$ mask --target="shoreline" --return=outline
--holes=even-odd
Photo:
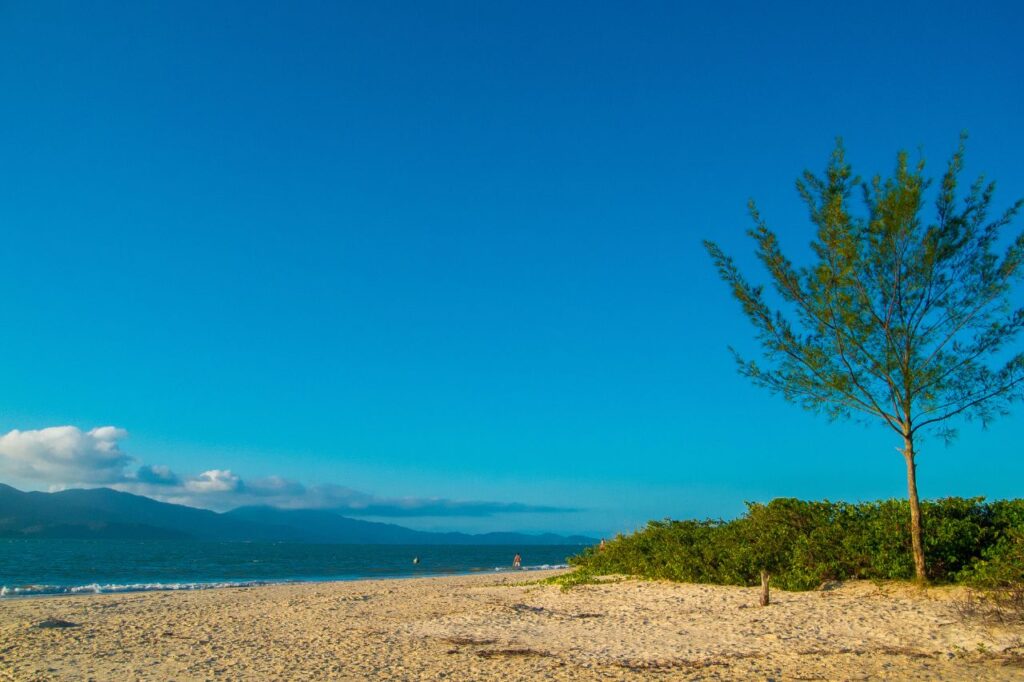
[[[569,571],[571,566],[543,564],[518,568],[502,567],[473,569],[458,571],[378,576],[325,577],[237,580],[179,580],[166,582],[100,583],[95,582],[80,585],[60,586],[37,584],[14,586],[0,586],[0,604],[14,600],[47,598],[149,593],[187,593],[211,590],[266,587],[285,585],[345,583],[351,582],[420,579],[527,573],[531,574],[541,571]],[[25,590],[48,590],[55,590],[25,592]]]
[[[567,592],[534,581],[565,570],[529,571],[529,582],[513,572],[275,585],[193,591],[54,596],[48,599],[17,599],[0,606],[0,680],[110,680],[391,679],[502,680],[681,679],[973,679],[978,681],[1019,679],[1024,663],[1024,630],[963,621],[955,611],[956,590],[915,588],[897,584],[847,583],[824,592],[774,592],[772,606],[757,608],[758,589],[632,580],[578,586]]]

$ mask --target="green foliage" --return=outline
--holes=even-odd
[[[600,579],[599,575],[586,569],[578,569],[574,571],[553,576],[540,580],[539,584],[559,585],[563,592],[580,585],[603,583],[610,581]]]
[[[957,576],[958,581],[977,587],[991,589],[999,589],[1017,586],[1024,586],[1024,499],[994,502],[989,509],[989,527],[985,536],[985,547],[982,551],[980,558],[961,569]]]
[[[562,586],[591,581],[599,575],[622,574],[684,582],[747,585],[758,585],[761,569],[771,572],[773,584],[788,590],[811,590],[826,581],[855,579],[906,580],[914,577],[915,567],[910,554],[909,503],[900,499],[854,504],[779,498],[767,504],[748,503],[746,514],[732,521],[653,521],[637,533],[612,539],[602,550],[592,546],[569,560],[576,572],[558,578]],[[950,498],[922,503],[930,581],[941,583],[964,582],[980,586],[1024,582],[1024,500],[985,502],[983,498]]]
[[[894,175],[863,181],[854,175],[840,140],[822,176],[806,171],[796,184],[814,228],[812,264],[798,268],[783,254],[780,242],[751,201],[749,208],[754,225],[748,232],[775,291],[773,295],[746,279],[730,256],[711,240],[704,243],[719,273],[755,330],[764,360],[751,361],[734,352],[740,373],[789,401],[834,419],[854,416],[883,423],[900,435],[907,467],[912,552],[916,577],[924,581],[929,551],[940,563],[937,576],[956,570],[962,551],[950,546],[953,537],[968,542],[969,519],[950,520],[941,530],[950,534],[925,546],[916,482],[915,439],[922,429],[935,429],[948,440],[955,435],[950,419],[979,418],[984,424],[1024,396],[1024,353],[1012,346],[1024,327],[1024,309],[1011,296],[1012,287],[1024,274],[1024,233],[1004,234],[1024,203],[1019,200],[1000,215],[989,217],[996,185],[979,178],[961,198],[957,192],[964,159],[964,137],[950,161],[935,193],[935,219],[929,223],[922,215],[931,180],[924,176],[924,161],[911,165],[905,152],[898,153]],[[850,198],[857,192],[864,198],[859,213]],[[1009,242],[1002,254],[997,252],[1000,240]]]
[[[751,201],[750,212],[755,226],[748,231],[774,288],[774,297],[767,296],[763,286],[751,284],[715,242],[704,243],[719,273],[755,329],[763,354],[763,365],[736,355],[740,372],[758,384],[809,410],[825,412],[833,418],[862,414],[884,422],[903,437],[912,438],[922,427],[937,426],[958,415],[988,420],[1002,412],[1010,402],[1020,398],[1024,376],[1024,353],[1009,353],[1004,365],[992,365],[998,350],[1010,344],[1024,328],[1024,308],[1014,308],[1009,292],[1024,270],[1024,232],[1015,237],[1002,234],[1024,204],[1021,200],[994,218],[989,215],[996,185],[978,179],[961,198],[957,194],[964,157],[964,140],[948,164],[935,195],[935,219],[930,223],[922,215],[931,180],[924,176],[924,161],[911,165],[905,152],[899,152],[893,176],[863,181],[854,175],[839,141],[822,176],[807,171],[796,183],[814,229],[814,263],[798,268],[783,253],[778,239]],[[1010,237],[1005,253],[995,253],[999,242]],[[851,197],[860,194],[864,209],[858,212]]]

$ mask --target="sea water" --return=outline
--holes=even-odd
[[[583,549],[579,546],[425,545],[367,545],[113,540],[0,539],[0,597],[158,590],[188,590],[297,581],[346,580],[439,575],[511,570],[513,555],[520,553],[526,570],[565,566],[567,558]]]

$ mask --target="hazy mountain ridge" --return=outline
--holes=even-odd
[[[106,488],[69,490],[51,493],[23,492],[0,482],[0,537],[15,538],[171,539],[217,541],[259,541],[358,544],[496,544],[538,545],[557,544],[593,544],[595,539],[581,536],[533,535],[514,533],[488,533],[479,535],[419,531],[392,524],[352,519],[328,510],[283,510],[270,507],[243,507],[223,513],[156,501],[149,498]]]

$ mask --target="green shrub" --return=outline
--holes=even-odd
[[[613,538],[603,549],[589,548],[569,561],[585,575],[624,574],[686,582],[749,585],[758,584],[761,569],[770,571],[774,585],[791,590],[813,589],[825,581],[855,579],[906,580],[915,576],[910,550],[909,507],[907,501],[889,500],[856,504],[779,498],[767,504],[748,503],[745,515],[732,521],[713,520],[653,521],[637,533]],[[923,503],[922,510],[926,554],[930,580],[937,583],[968,582],[974,584],[1024,582],[1024,500],[985,502],[983,498],[948,498]]]

